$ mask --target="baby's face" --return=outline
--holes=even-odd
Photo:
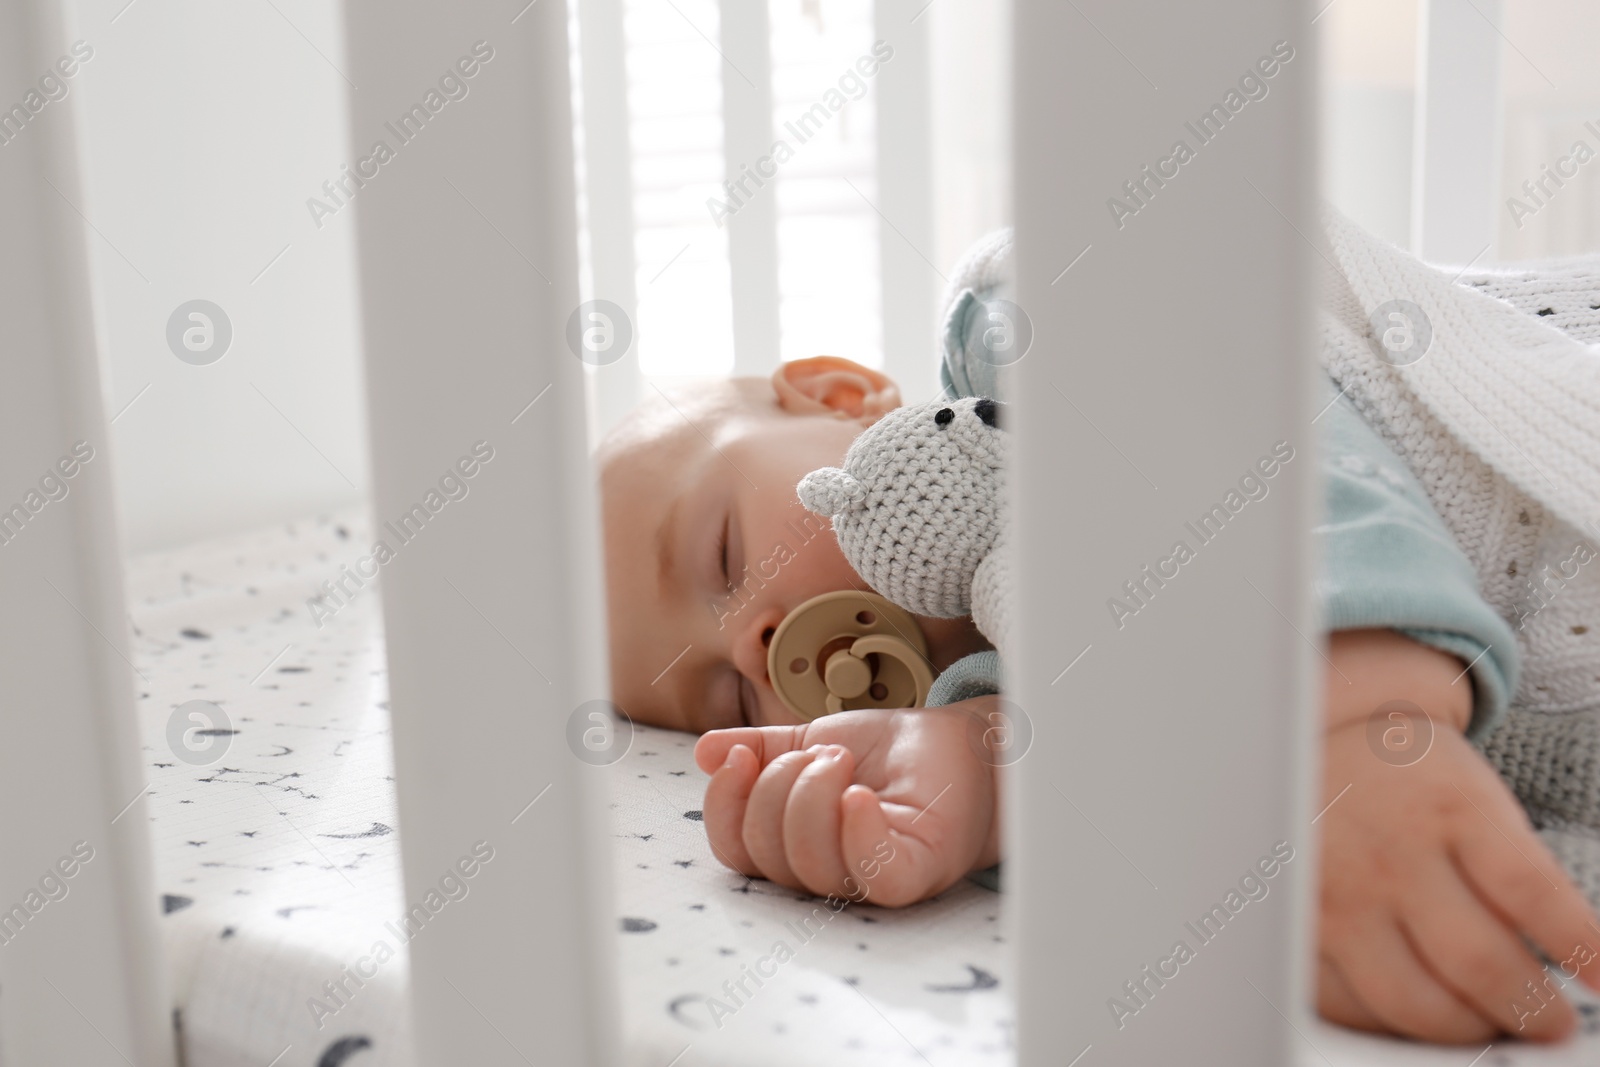
[[[865,587],[844,558],[828,523],[802,508],[794,491],[799,480],[814,468],[838,463],[862,425],[853,419],[760,413],[683,422],[611,456],[601,477],[613,700],[626,715],[645,723],[698,732],[742,725],[769,725],[801,721],[781,703],[766,678],[767,643],[776,627],[793,608],[824,592]]]

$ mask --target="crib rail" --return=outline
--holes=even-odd
[[[623,0],[577,0],[581,73],[583,168],[586,199],[591,292],[622,307],[634,322],[638,322],[634,202]],[[590,394],[594,399],[595,420],[602,432],[612,426],[641,399],[643,385],[636,345],[630,354],[590,373]]]
[[[471,493],[431,520],[384,570],[384,602],[407,908],[426,899],[459,862],[492,850],[467,899],[411,943],[411,989],[418,1064],[616,1063],[604,769],[576,759],[569,725],[594,729],[582,706],[605,697],[595,517],[584,431],[583,365],[567,336],[579,303],[565,3],[555,0],[520,5],[474,0],[450,5],[408,5],[404,18],[383,5],[347,4],[354,154],[365,156],[374,139],[447,74],[471,85],[358,194],[359,247],[374,479],[374,530],[409,512],[448,475],[471,477]]]
[[[908,400],[934,394],[933,362],[937,295],[943,278],[922,257],[935,247],[934,198],[935,177],[931,107],[933,75],[929,26],[924,0],[878,0],[874,5],[875,38],[893,42],[896,58],[877,75],[877,146],[880,268],[885,372],[906,386]]]
[[[1313,845],[1312,618],[1307,533],[1317,504],[1307,295],[1315,227],[1315,29],[1305,5],[1279,0],[1176,6],[1165,0],[1015,0],[1014,167],[1018,254],[1015,320],[1032,326],[1032,351],[1015,368],[1021,626],[1007,730],[1031,729],[1031,748],[1008,771],[1008,938],[1017,949],[1018,1064],[1206,1062],[1277,1065],[1301,1058]],[[471,496],[406,547],[384,582],[406,901],[418,902],[467,856],[495,855],[466,905],[410,947],[418,1063],[618,1062],[603,766],[574,757],[573,728],[605,694],[595,518],[585,446],[585,369],[567,334],[579,303],[565,4],[466,0],[456,4],[346,5],[353,159],[441,80],[440,56],[475,67],[468,96],[429,118],[425,137],[365,179],[356,201],[377,527],[407,512],[461,462],[475,467]],[[70,100],[52,101],[0,157],[0,278],[6,335],[0,382],[0,832],[0,1063],[175,1063],[171,1001],[160,947],[134,713],[137,680],[124,621],[108,431],[97,372]],[[1498,2],[1424,5],[1414,219],[1420,253],[1466,262],[1492,246],[1498,104]],[[934,350],[928,24],[923,0],[878,0],[874,25],[898,56],[876,81],[885,365],[914,384]],[[621,0],[579,0],[593,293],[633,311],[636,287]],[[742,210],[729,228],[738,372],[766,373],[779,350],[776,198]],[[728,161],[764,153],[772,122],[767,7],[722,0],[719,46],[743,71],[724,101]],[[58,3],[0,4],[0,85],[33,84],[64,52]],[[1163,969],[1177,939],[1266,854],[1279,860],[1270,893],[1198,946],[1208,978]],[[1270,88],[1210,139],[1191,127],[1232,84],[1214,80],[1223,56],[1244,73],[1268,54],[1279,60]],[[1279,460],[1269,490],[1207,538],[1192,525],[1267,454]],[[632,354],[589,373],[608,423],[640,393]],[[1176,137],[1190,140],[1197,159],[1149,177]],[[1156,566],[1181,538],[1195,553],[1176,573]]]
[[[1013,765],[1007,907],[1018,962],[1018,1064],[1143,1065],[1194,1062],[1276,1066],[1296,1062],[1307,1013],[1307,908],[1315,848],[1309,824],[1313,723],[1309,532],[1318,498],[1310,388],[1310,267],[1315,185],[1316,56],[1303,5],[1287,0],[1243,0],[1225,5],[1016,0],[1014,143],[1019,307],[1033,325],[1032,350],[1013,367],[1020,397],[1014,484],[1022,594],[1013,718],[1032,727],[1032,747]],[[1190,528],[1276,450],[1270,495],[1250,503],[1212,537]],[[1248,72],[1271,86],[1206,143],[1188,129]],[[1270,894],[1222,923],[1204,915],[1276,848]],[[1181,137],[1197,156],[1161,166]],[[1201,960],[1181,959],[1180,940]],[[1255,72],[1264,55],[1274,77]],[[1179,540],[1195,555],[1180,563]]]
[[[1500,0],[1469,4],[1423,0],[1419,11],[1417,77],[1414,129],[1411,250],[1420,257],[1440,262],[1466,264],[1492,255],[1498,228],[1498,198],[1502,161],[1500,142],[1504,110],[1501,79],[1504,40],[1499,27],[1505,9]]]
[[[138,683],[124,605],[107,418],[102,403],[87,262],[86,230],[75,210],[83,202],[74,137],[75,98],[41,104],[22,128],[11,113],[0,169],[0,317],[6,332],[0,362],[0,669],[0,989],[0,1061],[17,1067],[135,1063],[163,1067],[176,1063],[169,986],[157,929],[160,904],[153,889],[146,794],[134,700]],[[36,85],[69,50],[60,5],[38,3],[0,6],[0,85]]]

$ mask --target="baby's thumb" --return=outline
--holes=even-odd
[[[696,742],[694,752],[696,763],[706,774],[712,774],[723,765],[735,745],[744,745],[754,753],[760,767],[764,767],[779,755],[804,747],[805,725],[804,726],[738,727],[709,731]]]
[[[880,799],[873,790],[860,783],[847,788],[842,798],[841,850],[857,888],[851,898],[887,907],[902,907],[924,899],[935,882],[936,858],[925,842],[890,827]]]

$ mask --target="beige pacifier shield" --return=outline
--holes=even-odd
[[[924,703],[934,675],[926,657],[926,640],[912,615],[876,593],[842,590],[813,598],[790,613],[776,629],[768,647],[768,673],[778,697],[793,711],[807,719],[842,710],[919,707]]]

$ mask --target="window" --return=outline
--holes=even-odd
[[[881,288],[879,279],[875,120],[872,79],[855,72],[856,61],[872,52],[872,6],[831,0],[774,0],[769,10],[773,132],[776,175],[753,195],[775,198],[777,213],[779,351],[772,360],[824,353],[845,355],[875,367],[882,364]],[[734,365],[729,237],[713,205],[726,201],[723,90],[724,65],[717,0],[622,0],[633,196],[637,345],[640,373],[651,378],[727,374]],[[573,48],[580,189],[584,175],[580,58]],[[580,197],[580,245],[588,256],[589,205]]]

